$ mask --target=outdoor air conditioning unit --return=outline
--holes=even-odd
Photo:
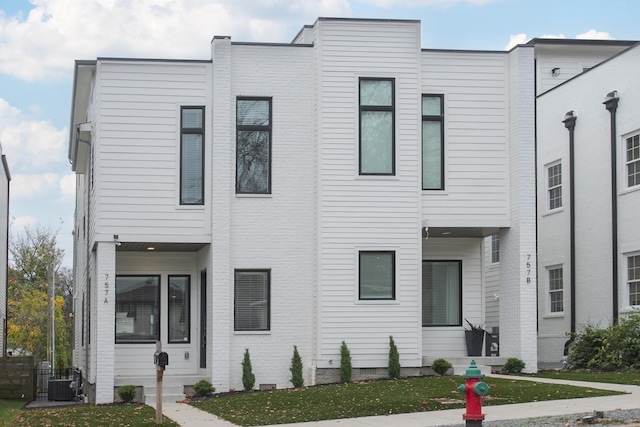
[[[70,386],[72,379],[58,379],[56,380],[49,380],[48,385],[48,401],[71,401],[73,398],[73,391]]]

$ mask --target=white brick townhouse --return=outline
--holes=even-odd
[[[536,192],[535,169],[536,44],[522,45],[508,52],[421,50],[418,20],[321,19],[305,27],[290,44],[238,43],[227,37],[213,37],[211,60],[155,60],[108,58],[76,62],[69,157],[77,177],[75,244],[76,364],[84,370],[92,402],[111,402],[118,385],[143,385],[145,396],[155,396],[153,354],[158,339],[170,358],[163,382],[178,395],[201,378],[210,380],[218,391],[242,388],[241,363],[244,350],[249,348],[258,387],[289,387],[289,366],[294,344],[302,355],[307,385],[327,381],[339,366],[341,341],[349,345],[356,374],[386,373],[389,336],[394,336],[405,373],[413,373],[436,358],[459,359],[466,357],[464,330],[466,322],[500,328],[500,357],[521,357],[530,371],[537,368],[536,313]],[[491,234],[499,236],[500,253],[488,251]]]
[[[605,327],[640,307],[640,230],[638,226],[640,201],[640,86],[636,71],[640,65],[640,45],[592,43],[573,47],[573,60],[567,60],[568,48],[550,44],[556,55],[547,59],[541,73],[550,81],[557,78],[567,81],[552,88],[546,84],[538,99],[538,176],[539,320],[539,362],[552,364],[561,361],[571,332],[579,331],[586,325]],[[576,61],[575,51],[582,50],[582,61]],[[587,59],[585,54],[590,52],[593,56]]]

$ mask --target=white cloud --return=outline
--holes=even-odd
[[[592,39],[609,40],[613,40],[614,38],[607,32],[601,32],[594,30],[596,29],[592,29],[584,33],[576,35],[576,39]]]
[[[51,193],[51,192],[59,189],[59,179],[57,174],[53,173],[44,173],[42,174],[22,174],[12,175],[11,186],[10,190],[12,199],[34,199]]]
[[[60,179],[59,184],[59,188],[62,195],[65,199],[69,199],[73,200],[75,199],[76,179],[76,175],[72,173],[64,176]]]
[[[56,163],[64,162],[66,157],[65,147],[68,134],[67,128],[57,129],[49,120],[32,120],[18,109],[12,106],[5,100],[0,97],[0,139],[3,148],[3,152],[7,158],[12,175],[17,172],[33,172]]]
[[[420,7],[433,5],[444,6],[451,6],[460,3],[465,3],[480,6],[496,2],[497,0],[361,0],[362,3],[370,4],[375,6],[388,8],[405,6],[406,7]]]
[[[514,35],[510,35],[510,39],[508,43],[505,47],[505,50],[509,50],[520,44],[525,44],[528,40],[527,35],[523,33],[522,33]]]
[[[32,216],[20,216],[22,217],[11,218],[11,230],[12,234],[19,233],[27,227],[35,226],[39,222]]]
[[[54,77],[68,76],[75,59],[91,59],[110,56],[125,57],[197,58],[208,59],[210,55],[208,43],[214,35],[229,35],[234,40],[249,41],[288,42],[302,25],[311,23],[319,16],[349,16],[351,12],[349,0],[270,0],[258,2],[245,0],[138,0],[133,2],[110,0],[31,0],[34,7],[25,15],[6,16],[0,13],[0,72],[30,81]]]

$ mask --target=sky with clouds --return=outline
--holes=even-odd
[[[313,24],[318,16],[397,19],[417,19],[422,22],[422,48],[504,50],[535,37],[588,38],[626,40],[640,40],[640,28],[636,22],[640,12],[640,1],[633,0],[286,0],[0,0],[0,142],[12,175],[10,209],[13,233],[17,233],[26,225],[38,224],[60,229],[58,239],[66,254],[65,265],[70,267],[75,180],[67,158],[71,97],[74,60],[112,57],[210,59],[210,40],[215,35],[229,36],[236,41],[271,42],[289,42],[304,25]]]

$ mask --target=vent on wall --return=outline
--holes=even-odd
[[[377,375],[378,373],[378,369],[376,368],[360,368],[359,372],[360,372],[361,375]]]
[[[262,391],[269,391],[276,390],[276,384],[260,384],[259,386],[259,390]]]

